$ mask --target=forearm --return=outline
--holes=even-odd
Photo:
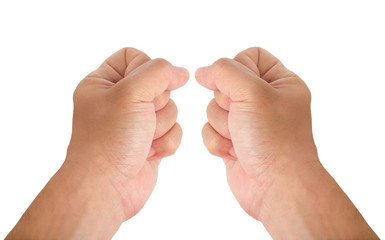
[[[119,196],[107,180],[102,172],[87,167],[75,168],[65,165],[63,165],[61,169],[55,174],[39,194],[7,237],[7,239],[80,239],[106,239],[111,238],[125,218],[124,217]]]
[[[347,196],[334,180],[320,164],[314,164],[304,167],[302,166],[298,167],[294,163],[289,165],[273,183],[271,188],[264,199],[264,205],[261,211],[260,219],[274,239],[366,239],[379,239],[371,229],[359,212]]]

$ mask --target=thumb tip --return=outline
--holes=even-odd
[[[188,79],[190,75],[188,70],[186,68],[182,67],[175,67],[178,69],[179,73],[184,79]]]

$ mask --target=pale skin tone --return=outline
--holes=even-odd
[[[186,83],[189,77],[186,69],[175,67],[165,60],[161,59],[152,60],[145,54],[135,49],[127,48],[119,51],[106,60],[97,70],[89,74],[78,86],[74,94],[73,132],[64,164],[48,183],[24,214],[7,239],[108,239],[112,237],[122,222],[134,216],[144,205],[156,184],[158,165],[161,159],[174,153],[181,142],[182,130],[176,122],[177,110],[175,103],[170,99],[170,91],[177,89]]]
[[[258,48],[250,48],[240,53],[233,59],[220,59],[211,66],[198,69],[195,78],[203,86],[214,91],[214,98],[207,107],[208,123],[203,127],[202,134],[204,142],[210,153],[223,159],[226,165],[229,186],[240,204],[249,215],[262,222],[274,239],[378,239],[350,200],[320,163],[312,135],[310,105],[310,93],[304,82],[295,74],[285,68],[281,62],[265,50]],[[110,239],[122,223],[135,215],[144,205],[155,186],[159,161],[175,152],[181,140],[182,130],[176,122],[177,110],[175,103],[170,99],[170,92],[184,85],[189,77],[186,69],[175,67],[163,59],[151,59],[145,54],[136,49],[126,48],[115,53],[80,83],[74,94],[73,131],[66,158],[62,166],[47,184],[9,234],[6,239]]]
[[[312,134],[310,106],[311,95],[305,83],[294,73],[285,68],[281,62],[266,50],[259,48],[250,48],[240,53],[233,59],[220,59],[210,66],[197,69],[196,79],[203,86],[214,91],[214,98],[207,107],[208,122],[202,130],[204,142],[210,153],[223,158],[226,165],[228,182],[233,193],[240,204],[249,215],[262,222],[274,239],[378,239],[356,208],[339,186],[322,166],[318,158],[317,151]]]

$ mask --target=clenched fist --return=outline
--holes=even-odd
[[[121,223],[135,215],[143,206],[150,195],[156,183],[159,160],[175,152],[181,140],[182,130],[176,122],[178,108],[170,98],[170,92],[184,85],[188,79],[188,73],[186,69],[173,66],[165,60],[161,59],[152,60],[144,53],[132,48],[125,48],[112,55],[99,68],[88,75],[78,86],[74,94],[74,111],[72,135],[64,164],[48,183],[24,214],[18,223],[8,236],[9,239],[109,239],[115,234]]]
[[[203,137],[208,150],[213,154],[224,158],[227,165],[228,180],[231,188],[240,203],[251,216],[260,219],[260,207],[262,203],[262,194],[271,184],[267,177],[275,172],[285,168],[289,162],[293,162],[291,157],[295,156],[299,165],[315,162],[316,150],[311,131],[310,104],[310,93],[304,82],[296,75],[285,68],[281,62],[265,50],[258,48],[250,48],[240,53],[233,59],[220,59],[211,66],[197,70],[196,77],[199,83],[208,88],[215,91],[215,97],[209,104],[207,108],[207,115],[209,122],[203,127]],[[303,155],[300,159],[299,155]]]
[[[177,108],[175,104],[170,98],[170,91],[175,90],[185,84],[188,78],[188,73],[186,69],[173,66],[164,59],[156,59],[152,60],[144,53],[132,48],[125,48],[112,55],[99,68],[88,75],[78,86],[74,94],[74,109],[73,132],[68,152],[67,162],[74,165],[78,164],[95,166],[110,172],[118,181],[113,180],[123,197],[127,218],[129,218],[141,209],[155,185],[157,174],[157,166],[161,158],[165,157],[174,153],[179,145],[182,137],[182,131],[177,121]],[[79,155],[86,156],[79,159]]]
[[[302,238],[307,239],[344,239],[376,237],[352,203],[322,166],[318,158],[317,151],[312,134],[310,105],[311,97],[307,86],[297,75],[290,71],[273,55],[261,48],[250,48],[240,53],[233,59],[220,59],[210,66],[201,68],[196,71],[196,79],[203,86],[214,91],[215,98],[210,102],[207,108],[208,122],[202,130],[203,140],[210,153],[223,158],[226,164],[228,183],[237,200],[246,212],[263,223],[274,239]]]

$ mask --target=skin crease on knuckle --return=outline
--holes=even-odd
[[[230,98],[219,91],[217,90],[218,91],[214,91],[214,97],[218,105],[222,108],[227,111],[229,111],[230,105],[231,104],[231,100]]]
[[[182,130],[179,124],[176,122],[173,126],[162,138],[164,138],[162,146],[159,150],[159,155],[164,156],[169,156],[174,154],[179,146],[181,141],[182,135]]]
[[[223,158],[234,159],[234,157],[229,154],[229,150],[231,147],[231,141],[223,137],[218,133],[216,132],[214,128],[211,127],[210,123],[206,123],[202,129],[202,135],[204,143],[204,144],[209,152],[211,154],[215,156],[221,157]]]
[[[228,119],[228,111],[226,111],[218,106],[215,100],[216,99],[212,99],[207,107],[207,117],[211,125],[219,134],[228,139],[230,139],[230,133],[228,129],[228,123],[227,125]]]
[[[176,122],[178,111],[177,107],[173,100],[170,99],[167,104],[164,108],[157,111],[156,113],[156,117],[157,121],[156,128],[154,134],[154,139],[156,139],[162,136],[172,128]]]
[[[216,155],[217,143],[216,139],[215,138],[215,134],[214,136],[209,123],[206,123],[202,129],[202,134],[204,142],[204,143],[210,154],[215,155]]]
[[[174,138],[169,138],[164,147],[165,151],[165,153],[167,156],[171,155],[175,153],[179,145],[179,141],[178,140]]]
[[[231,67],[233,66],[232,60],[228,58],[222,58],[214,62],[213,66],[214,68],[218,68],[217,72],[218,71],[225,71]]]
[[[158,111],[165,107],[168,102],[170,98],[170,91],[165,91],[165,92],[155,98],[153,101],[155,109],[155,111]]]

